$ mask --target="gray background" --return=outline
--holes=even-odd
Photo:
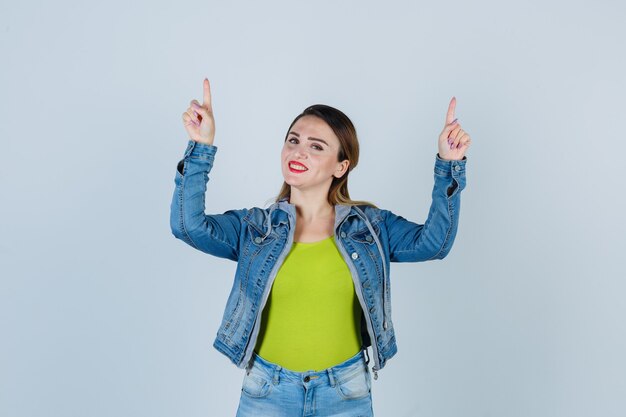
[[[376,416],[568,416],[626,416],[626,343],[623,258],[624,71],[624,5],[618,1],[586,2],[337,2],[61,2],[2,2],[0,9],[1,86],[0,219],[0,415],[8,417],[115,416],[188,417],[235,415],[243,373],[212,347],[237,264],[200,253],[170,235],[169,210],[176,166],[188,141],[180,116],[193,98],[202,100],[202,80],[206,75],[212,84],[218,150],[207,193],[207,213],[268,204],[281,185],[280,150],[288,124],[307,105],[323,102],[343,110],[356,124],[363,158],[349,180],[352,198],[367,199],[421,224],[428,214],[437,141],[450,97],[457,96],[457,117],[471,138],[458,235],[450,255],[443,261],[392,265],[392,304],[399,351],[372,385]]]

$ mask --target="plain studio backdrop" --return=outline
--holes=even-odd
[[[212,347],[237,264],[199,252],[171,235],[169,213],[176,167],[189,141],[180,118],[192,99],[202,100],[203,77],[211,80],[218,152],[209,178],[206,213],[215,214],[234,208],[266,207],[281,186],[280,152],[289,122],[309,104],[324,103],[344,111],[354,122],[361,142],[361,161],[350,177],[350,196],[371,201],[413,221],[424,224],[430,206],[437,141],[451,96],[457,96],[456,117],[471,137],[458,234],[450,254],[443,261],[391,264],[391,295],[399,351],[372,383],[375,416],[475,417],[626,416],[626,319],[624,269],[624,72],[624,4],[618,1],[406,2],[321,1],[317,2],[39,2],[3,2],[0,8],[0,118],[0,211],[0,415],[4,417],[177,417],[234,416],[244,373]]]

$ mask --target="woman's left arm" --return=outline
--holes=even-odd
[[[471,142],[469,135],[461,129],[460,125],[453,115],[457,100],[453,97],[449,105],[444,128],[439,137],[438,144],[439,152],[436,157],[434,171],[434,177],[435,181],[432,194],[432,201],[427,220],[424,224],[414,223],[388,210],[382,210],[382,217],[387,230],[391,262],[417,262],[435,259],[442,259],[449,253],[455,238],[458,226],[460,207],[460,193],[466,186],[465,167],[468,158],[464,155]]]

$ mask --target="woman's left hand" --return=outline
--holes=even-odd
[[[460,160],[464,158],[464,155],[471,142],[470,136],[462,129],[459,122],[454,116],[456,104],[456,98],[452,97],[448,109],[444,128],[439,137],[438,142],[439,157],[445,160]]]

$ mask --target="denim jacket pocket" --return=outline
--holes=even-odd
[[[250,223],[249,222],[248,232],[252,243],[257,246],[264,246],[272,242],[277,238],[277,234],[272,230],[269,235],[266,236],[265,233],[261,232],[258,227]]]
[[[350,236],[352,239],[358,242],[368,244],[372,244],[376,242],[369,229],[367,227],[363,229],[352,233]],[[379,232],[379,228],[377,224],[373,224],[372,226],[376,234],[380,233]]]

